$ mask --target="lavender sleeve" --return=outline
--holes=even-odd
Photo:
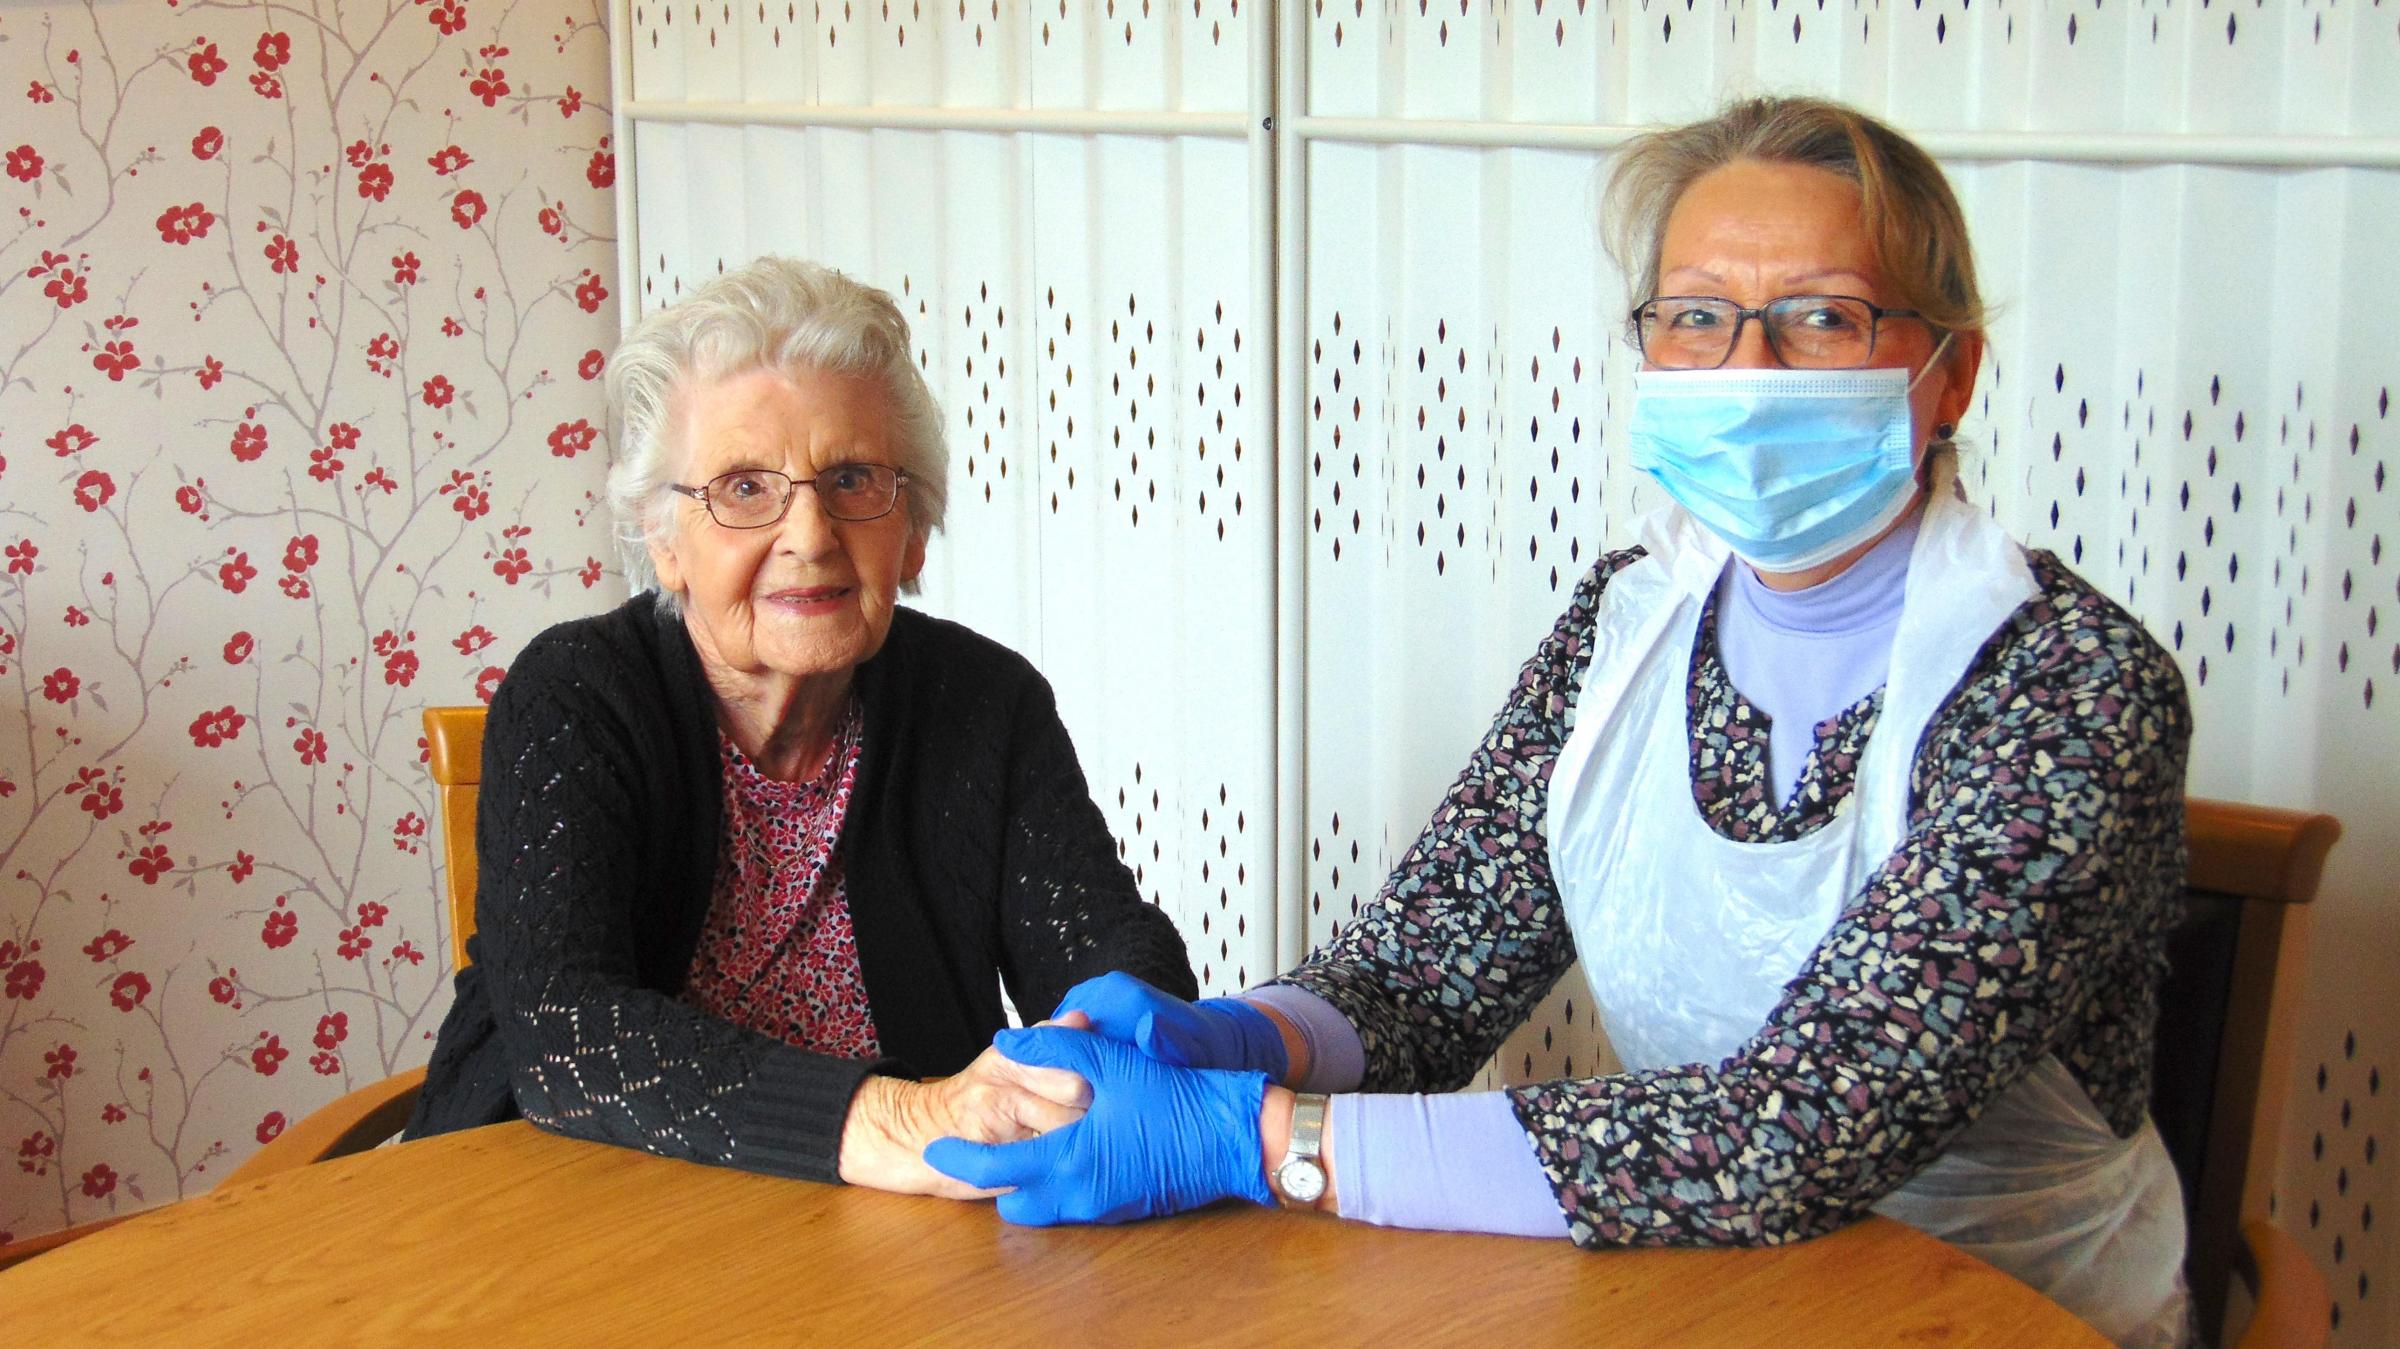
[[[1365,1061],[1363,1045],[1356,1029],[1330,1002],[1308,991],[1289,985],[1267,985],[1244,992],[1241,999],[1279,1013],[1296,1028],[1303,1041],[1310,1070],[1305,1079],[1288,1080],[1282,1084],[1303,1091],[1334,1093],[1354,1090],[1364,1079]]]
[[[1329,1115],[1330,1152],[1340,1216],[1385,1226],[1565,1239],[1570,1235],[1566,1215],[1506,1092],[1482,1092],[1441,1095],[1354,1094],[1335,1097]]]
[[[1564,1211],[1505,1092],[1443,1095],[1338,1094],[1327,1120],[1336,1191],[1342,1216],[1385,1226],[1562,1238],[1569,1235]],[[1296,1089],[1332,1093],[1352,1092],[1364,1077],[1364,1050],[1356,1029],[1330,1002],[1293,985],[1271,985],[1244,992],[1243,999],[1273,1009],[1294,1025],[1306,1045],[1311,1069],[1306,1080],[1286,1083]]]

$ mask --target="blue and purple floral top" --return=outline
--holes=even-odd
[[[1727,1061],[1514,1087],[1512,1102],[1580,1245],[1757,1245],[1809,1238],[1855,1219],[1934,1160],[1967,1123],[2046,1054],[2058,1056],[2122,1137],[2139,1128],[2146,1107],[2165,934],[2177,915],[2184,868],[2183,793],[2191,714],[2176,665],[2134,619],[2046,552],[2027,558],[2039,590],[1992,636],[1919,743],[1905,839],[1849,903],[1754,1037]],[[1452,1091],[1466,1084],[1575,960],[1543,830],[1550,769],[1571,731],[1604,586],[1640,551],[1602,557],[1519,677],[1505,707],[1375,904],[1281,980],[1327,1000],[1359,1031],[1369,1092]],[[1843,812],[1882,697],[1872,693],[1822,726],[1797,790],[1779,805],[1769,780],[1767,723],[1730,684],[1716,649],[1713,600],[1694,650],[1688,705],[1694,802],[1721,836],[1763,843],[1805,835]]]

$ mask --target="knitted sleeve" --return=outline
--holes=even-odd
[[[1013,709],[1003,829],[1001,938],[1003,980],[1020,1015],[1030,1021],[1047,1017],[1071,986],[1111,970],[1129,972],[1178,997],[1195,998],[1199,993],[1182,938],[1168,915],[1144,901],[1098,806],[1093,802],[1068,731],[1059,717],[1048,682],[1035,674],[1027,679]]]
[[[1524,1020],[1575,958],[1542,829],[1550,774],[1572,728],[1572,705],[1589,662],[1598,606],[1610,576],[1642,555],[1632,550],[1605,555],[1578,586],[1565,612],[1525,666],[1494,723],[1373,905],[1278,982],[1300,987],[1332,1003],[1358,1031],[1367,1064],[1361,1091],[1449,1091],[1466,1084],[1512,1030]]]
[[[851,1094],[875,1064],[811,1054],[706,1015],[670,996],[637,986],[633,916],[639,907],[680,901],[643,892],[639,840],[684,822],[653,818],[642,789],[645,739],[591,686],[611,653],[536,642],[493,698],[478,811],[478,956],[519,1112],[536,1125],[564,1134],[709,1164],[818,1180],[835,1180],[840,1136]]]

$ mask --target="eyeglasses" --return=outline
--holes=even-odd
[[[799,488],[814,487],[825,516],[836,521],[866,522],[891,514],[910,475],[880,464],[849,463],[832,465],[810,479],[798,479],[774,470],[748,469],[721,474],[699,487],[670,483],[668,489],[699,501],[718,525],[735,529],[763,528],[783,521]]]
[[[1669,296],[1656,298],[1636,307],[1629,316],[1632,334],[1649,364],[1665,369],[1716,369],[1730,359],[1744,323],[1755,318],[1763,324],[1771,351],[1783,365],[1794,368],[1835,369],[1865,367],[1873,357],[1881,320],[1888,318],[1924,318],[1914,309],[1885,308],[1854,296],[1805,294],[1779,297],[1758,308],[1744,308],[1728,298],[1704,296]]]

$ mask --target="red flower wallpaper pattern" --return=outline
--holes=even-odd
[[[8,5],[0,16],[0,474],[0,1149],[0,1243],[194,1194],[325,1100],[423,1060],[448,998],[448,942],[419,709],[490,698],[513,651],[543,626],[620,600],[599,494],[607,459],[600,378],[615,331],[608,58],[601,3],[402,0],[308,7],[220,0],[150,0],[102,6]]]

